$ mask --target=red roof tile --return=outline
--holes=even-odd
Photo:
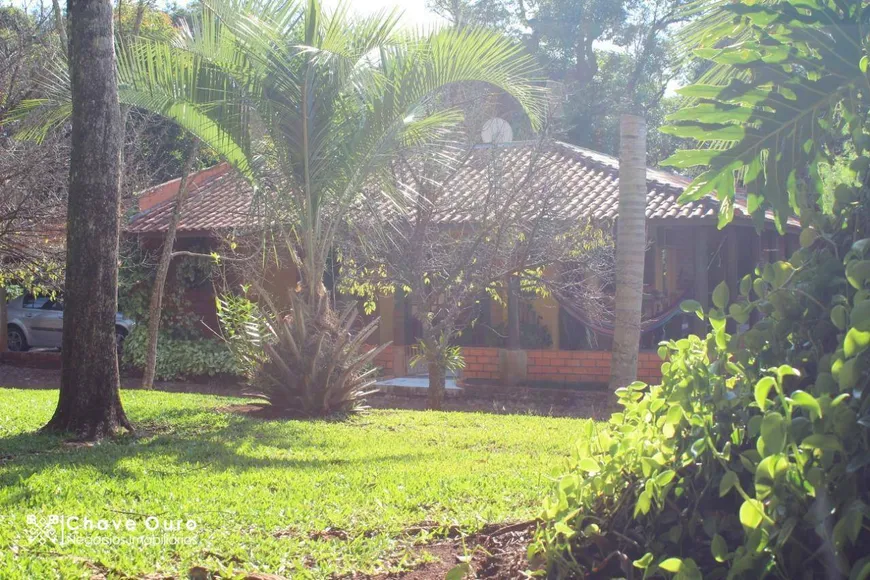
[[[596,220],[610,220],[617,217],[618,199],[618,158],[565,143],[557,142],[539,153],[537,176],[547,181],[549,187],[559,187],[565,192],[563,206],[557,209],[567,219],[586,217]],[[178,231],[207,231],[245,227],[253,223],[250,207],[253,190],[245,180],[230,172],[215,172],[212,167],[204,178],[196,178]],[[680,204],[676,201],[691,181],[687,178],[659,170],[647,169],[648,186],[646,216],[650,220],[694,221],[698,220],[715,221],[720,204],[712,195],[696,201]],[[464,200],[476,195],[486,187],[489,176],[484,167],[486,157],[482,152],[491,151],[491,146],[479,146],[465,165],[450,181],[458,185],[452,189],[453,207],[461,208]],[[126,229],[131,233],[165,232],[175,203],[162,195],[163,201],[133,216]],[[529,166],[535,149],[532,143],[512,143],[499,146],[499,161],[511,176],[518,177]],[[739,199],[735,206],[735,218],[749,218],[745,205]],[[459,211],[450,213],[446,221],[461,222],[471,218]],[[177,191],[177,182],[168,182],[148,192],[174,185]]]
[[[178,232],[203,232],[246,227],[254,222],[250,210],[253,191],[249,183],[227,168],[223,171],[214,171],[221,166],[200,171],[191,186],[189,196],[178,227]],[[125,230],[131,233],[150,233],[167,231],[174,207],[174,196],[178,186],[177,179],[147,191],[145,196],[157,191],[157,203],[132,216]],[[166,186],[174,186],[169,197],[165,195]],[[199,178],[204,173],[206,178]]]

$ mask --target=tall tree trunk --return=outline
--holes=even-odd
[[[435,361],[429,360],[428,365],[428,408],[434,410],[442,410],[444,396],[446,389],[446,372],[443,365]]]
[[[173,211],[164,240],[161,256],[158,266],[150,301],[148,320],[148,337],[146,361],[142,385],[144,389],[152,389],[156,370],[159,328],[162,311],[162,304],[166,280],[173,255],[174,244],[178,227],[188,195],[189,176],[199,151],[199,140],[195,138],[185,161]]]
[[[610,387],[614,390],[626,386],[637,378],[637,364],[640,339],[642,299],[646,242],[645,226],[646,184],[646,126],[643,118],[632,115],[623,115],[621,122],[618,217],[617,222],[615,324],[612,352]]]
[[[144,17],[146,6],[146,0],[140,0],[137,6],[135,18],[132,30],[134,38],[139,34]]]
[[[6,351],[8,347],[7,341],[8,341],[7,329],[8,321],[7,298],[7,291],[5,287],[0,287],[0,354]]]
[[[521,344],[519,318],[519,309],[520,279],[516,276],[509,276],[507,284],[507,349],[512,350],[520,350]]]
[[[70,31],[69,59],[72,103],[72,123],[69,192],[67,219],[65,302],[61,384],[57,409],[45,430],[74,432],[91,439],[114,434],[121,427],[132,428],[121,406],[115,328],[117,305],[118,253],[122,126],[116,79],[112,6],[110,0],[67,0]]]
[[[60,5],[59,0],[52,0],[55,28],[60,39],[63,50],[66,53],[69,49],[66,29]]]

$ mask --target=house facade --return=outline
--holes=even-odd
[[[795,223],[786,235],[779,235],[769,218],[759,232],[751,220],[744,202],[737,200],[733,222],[721,230],[717,228],[719,204],[712,195],[683,205],[676,202],[691,180],[651,168],[647,173],[647,248],[644,275],[644,318],[638,375],[641,380],[654,381],[660,378],[660,363],[654,349],[660,340],[681,337],[704,330],[697,318],[680,312],[679,303],[691,297],[707,307],[713,289],[724,280],[736,297],[740,279],[760,265],[788,257],[798,246]],[[482,296],[477,317],[479,323],[465,330],[460,339],[466,364],[461,377],[467,381],[492,381],[516,383],[606,383],[609,377],[612,328],[606,322],[589,318],[582,310],[549,296],[524,299],[520,312],[524,354],[520,368],[507,362],[499,329],[506,327],[507,311],[498,303]],[[253,226],[251,207],[253,189],[224,163],[191,176],[189,197],[178,228],[176,250],[215,248],[230,231],[243,231]],[[544,156],[553,184],[565,191],[567,201],[560,210],[566,220],[584,218],[613,227],[617,218],[619,175],[617,158],[567,144],[555,143]],[[378,358],[385,375],[402,376],[419,372],[411,364],[420,330],[410,302],[399,294],[379,298],[375,315],[380,316],[379,342],[392,344]],[[168,226],[180,180],[173,180],[141,193],[138,213],[130,219],[125,231],[148,247],[159,248]],[[217,325],[213,289],[206,287],[189,290],[189,301],[205,325],[213,328]],[[457,200],[473,193],[480,185],[471,171],[466,177],[460,172],[455,180]],[[532,154],[532,144],[517,143],[504,145],[509,161],[520,164]],[[296,286],[296,273],[290,268],[276,275],[280,284]]]

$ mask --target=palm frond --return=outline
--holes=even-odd
[[[663,163],[680,167],[709,166],[682,195],[684,200],[692,200],[716,190],[723,205],[722,225],[728,222],[733,211],[735,171],[748,192],[748,210],[757,216],[772,208],[781,231],[790,212],[800,213],[801,207],[816,200],[822,187],[814,167],[825,157],[827,141],[834,126],[850,127],[863,109],[870,84],[861,63],[864,53],[860,22],[864,20],[868,9],[857,1],[840,2],[845,8],[830,2],[731,3],[721,9],[748,22],[753,37],[701,53],[715,62],[749,73],[720,86],[699,83],[681,90],[682,95],[698,99],[699,105],[683,109],[671,116],[663,132],[696,139],[700,143],[715,141],[725,144],[718,150],[703,148],[679,152]]]

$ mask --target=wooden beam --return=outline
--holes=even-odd
[[[738,229],[734,227],[724,229],[726,236],[726,252],[727,258],[725,272],[725,281],[729,289],[732,300],[736,300],[739,294],[739,279],[738,260],[739,256],[738,251],[737,235]],[[727,328],[728,332],[733,333],[736,331],[736,326],[733,320],[729,320]]]
[[[664,238],[663,227],[652,228],[654,239],[653,237],[654,267],[654,286],[657,291],[661,293],[665,292],[664,283],[664,264],[662,256]]]
[[[708,310],[709,296],[708,264],[709,260],[708,245],[708,231],[706,226],[699,226],[695,228],[694,237],[695,246],[694,249],[694,292],[695,298],[702,306],[705,312]],[[706,321],[695,318],[693,320],[694,332],[700,336],[706,333]]]

